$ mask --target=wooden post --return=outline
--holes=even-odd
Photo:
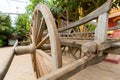
[[[108,13],[104,13],[100,15],[98,19],[98,23],[97,27],[95,31],[95,38],[94,36],[95,41],[103,42],[106,41],[107,37],[107,33],[108,25]]]
[[[60,15],[58,15],[58,28],[62,27],[61,26]]]
[[[66,11],[66,15],[67,21],[67,26],[69,23],[69,11],[67,7]],[[68,3],[68,0],[66,0],[66,3]]]

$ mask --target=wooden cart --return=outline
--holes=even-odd
[[[108,14],[111,7],[112,1],[113,0],[107,0],[103,5],[91,13],[79,20],[72,23],[71,23],[65,27],[63,27],[59,29],[57,29],[53,16],[48,8],[43,4],[41,4],[41,3],[36,6],[32,16],[32,18],[30,30],[30,34],[31,44],[28,46],[21,46],[23,47],[17,46],[18,41],[16,43],[11,51],[9,56],[6,56],[6,61],[2,62],[0,65],[0,80],[4,79],[4,77],[9,68],[11,62],[14,57],[15,54],[18,55],[30,53],[31,55],[34,68],[35,73],[36,71],[36,76],[38,79],[39,80],[65,80],[79,71],[90,65],[92,65],[100,62],[106,57],[108,53],[119,54],[119,42],[120,40],[110,39],[109,40],[107,36],[108,26]],[[97,18],[98,18],[98,22],[96,28],[94,32],[73,33],[67,34],[68,30],[79,26],[83,24],[87,23],[92,20],[96,19]],[[64,52],[68,49],[69,50],[68,54],[71,54],[75,59],[75,60],[64,65],[64,60],[63,56]],[[80,34],[93,35],[91,36],[82,37],[80,36],[75,36],[78,35],[82,35]]]

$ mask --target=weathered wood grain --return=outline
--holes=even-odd
[[[1,59],[0,64],[0,80],[4,80],[2,79],[6,76],[5,75],[7,72],[13,59],[15,54],[14,55],[15,51],[14,50],[18,43],[18,41],[16,41],[16,42],[13,47],[12,47],[10,52],[9,55],[8,55],[5,57],[6,59],[2,61]]]

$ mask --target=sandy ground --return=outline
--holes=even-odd
[[[5,80],[35,80],[35,77],[32,64],[31,59],[31,55],[29,54],[25,55],[23,55],[15,56],[9,69],[4,79]],[[5,55],[9,54],[10,48],[8,47],[6,48],[0,48],[0,54],[3,54],[2,58],[3,57],[5,57]],[[1,60],[1,56],[0,58]]]
[[[104,61],[96,65],[90,66],[83,70],[79,72],[67,80],[120,80],[120,64],[116,64],[105,62]],[[23,55],[15,56],[12,63],[10,68],[7,74],[6,75],[4,80],[34,80],[36,79],[35,76],[33,69],[31,59],[31,57],[28,53],[27,55]],[[0,54],[9,54],[10,48],[0,48]],[[2,58],[6,56],[0,56],[0,59],[4,59]]]
[[[96,65],[90,66],[76,74],[67,80],[120,80],[120,63],[118,64],[116,64],[105,62],[104,61]]]

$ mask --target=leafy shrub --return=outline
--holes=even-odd
[[[0,40],[0,47],[4,46],[3,45],[3,42],[1,38]]]

